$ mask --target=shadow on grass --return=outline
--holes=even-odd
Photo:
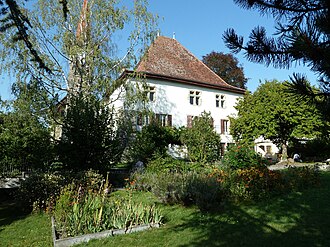
[[[195,213],[187,218],[184,223],[171,229],[177,233],[189,229],[194,232],[193,237],[188,244],[178,245],[183,247],[200,246],[282,246],[330,246],[330,222],[329,218],[330,214],[330,173],[324,173],[322,176],[322,183],[321,187],[300,192],[291,193],[290,195],[276,198],[260,203],[252,205],[240,206],[230,205],[225,211],[225,213],[209,214],[205,214]]]
[[[9,191],[9,189],[0,189],[0,198],[1,196],[0,205],[0,232],[2,231],[5,226],[9,225],[15,221],[18,220],[22,219],[28,216],[30,213],[22,210],[21,206],[18,205],[15,201],[13,197],[13,195],[14,191]]]

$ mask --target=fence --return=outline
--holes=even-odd
[[[14,178],[19,177],[23,177],[23,179],[26,175],[31,173],[32,171],[31,167],[27,166],[21,166],[7,165],[5,166],[0,166],[0,177]]]

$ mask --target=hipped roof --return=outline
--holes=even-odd
[[[237,87],[232,86],[227,83],[220,77],[216,74],[184,47],[176,40],[162,36],[158,36],[149,48],[138,64],[134,71],[139,73],[143,73],[148,78],[161,79],[176,82],[189,84],[203,87],[212,88],[244,94],[245,90]],[[131,71],[126,71],[126,73],[134,73]]]

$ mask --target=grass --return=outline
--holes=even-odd
[[[330,246],[330,222],[329,218],[330,212],[329,200],[330,196],[330,173],[322,173],[322,187],[314,188],[300,192],[296,192],[259,203],[253,203],[242,205],[228,205],[224,212],[217,213],[203,214],[194,208],[186,208],[179,206],[161,206],[165,217],[165,223],[161,228],[134,234],[113,237],[100,240],[94,240],[78,246],[118,246],[122,247],[129,246],[178,246],[182,247],[207,246],[306,246]],[[13,209],[9,203],[0,205],[0,246],[52,246],[49,216],[45,215],[33,215],[17,214],[17,210]],[[139,200],[154,202],[155,198],[151,194],[143,193],[135,193]]]

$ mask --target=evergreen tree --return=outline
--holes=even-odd
[[[323,116],[329,119],[330,114],[330,64],[329,60],[330,54],[330,1],[325,0],[235,0],[233,1],[244,8],[258,10],[260,14],[273,16],[277,23],[277,32],[274,37],[268,37],[264,27],[257,27],[251,31],[249,40],[244,45],[244,40],[242,36],[238,36],[233,29],[228,29],[224,35],[224,40],[229,48],[234,52],[244,51],[247,59],[253,62],[262,63],[268,66],[272,65],[278,68],[288,68],[297,62],[301,62],[309,66],[311,70],[318,74],[320,79],[320,91],[315,91],[310,85],[304,75],[294,74],[291,78],[290,89],[295,93],[314,102],[323,112]]]

